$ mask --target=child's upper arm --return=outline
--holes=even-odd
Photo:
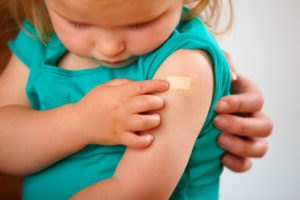
[[[165,101],[165,108],[159,112],[162,120],[161,124],[158,128],[148,131],[156,137],[153,143],[150,147],[143,150],[127,149],[118,166],[114,175],[120,181],[122,188],[120,192],[125,199],[134,199],[165,199],[169,198],[176,186],[187,164],[196,139],[205,121],[210,105],[213,93],[213,70],[209,58],[203,51],[197,50],[182,50],[177,51],[167,58],[156,73],[154,78],[158,78],[170,75],[173,79],[169,86],[182,89],[172,89],[159,95],[163,97]]]
[[[7,105],[21,105],[29,107],[31,107],[31,105],[27,97],[25,89],[26,87],[27,81],[29,74],[29,69],[13,54],[11,57],[9,62],[5,69],[0,76],[0,107]]]

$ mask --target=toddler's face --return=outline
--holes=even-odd
[[[151,52],[162,44],[170,36],[180,19],[183,0],[45,0],[46,5],[54,28],[57,35],[61,41],[70,52],[78,56],[87,58],[104,65],[114,67],[119,67],[135,60],[136,56],[142,55]]]

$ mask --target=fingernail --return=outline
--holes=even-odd
[[[153,114],[153,117],[155,121],[160,122],[160,115],[158,114]]]
[[[232,74],[231,72],[231,77],[233,81],[236,81],[237,79],[237,74],[233,72]]]
[[[232,141],[227,137],[224,137],[222,134],[219,140],[220,145],[223,147],[230,147],[232,145]]]
[[[158,104],[162,106],[164,102],[162,98],[158,96],[153,96],[153,99],[152,99],[154,103]]]
[[[216,118],[215,116],[214,122],[218,127],[223,128],[227,128],[229,124],[229,122],[226,118],[218,116]]]
[[[231,160],[229,157],[225,156],[224,155],[222,159],[223,165],[228,166],[232,166],[233,164],[232,158]]]
[[[215,109],[222,110],[226,110],[230,108],[230,106],[226,101],[222,101],[222,100],[218,102],[215,107],[217,108]]]
[[[148,135],[146,138],[148,142],[152,142],[154,138],[152,135]]]
[[[169,88],[169,82],[165,80],[164,82],[164,86],[168,88]]]

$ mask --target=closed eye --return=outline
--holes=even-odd
[[[132,25],[128,26],[129,29],[138,31],[148,27],[151,23],[153,21],[150,21],[148,22],[137,24]]]
[[[86,28],[91,26],[88,24],[76,22],[69,21],[72,26],[77,29],[81,29]]]

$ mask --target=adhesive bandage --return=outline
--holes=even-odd
[[[180,74],[168,73],[162,73],[164,74],[160,74],[158,78],[166,80],[169,82],[170,86],[169,92],[179,95],[184,96],[190,97],[195,95],[199,87],[199,79],[197,75],[195,74],[190,74],[184,75]]]

